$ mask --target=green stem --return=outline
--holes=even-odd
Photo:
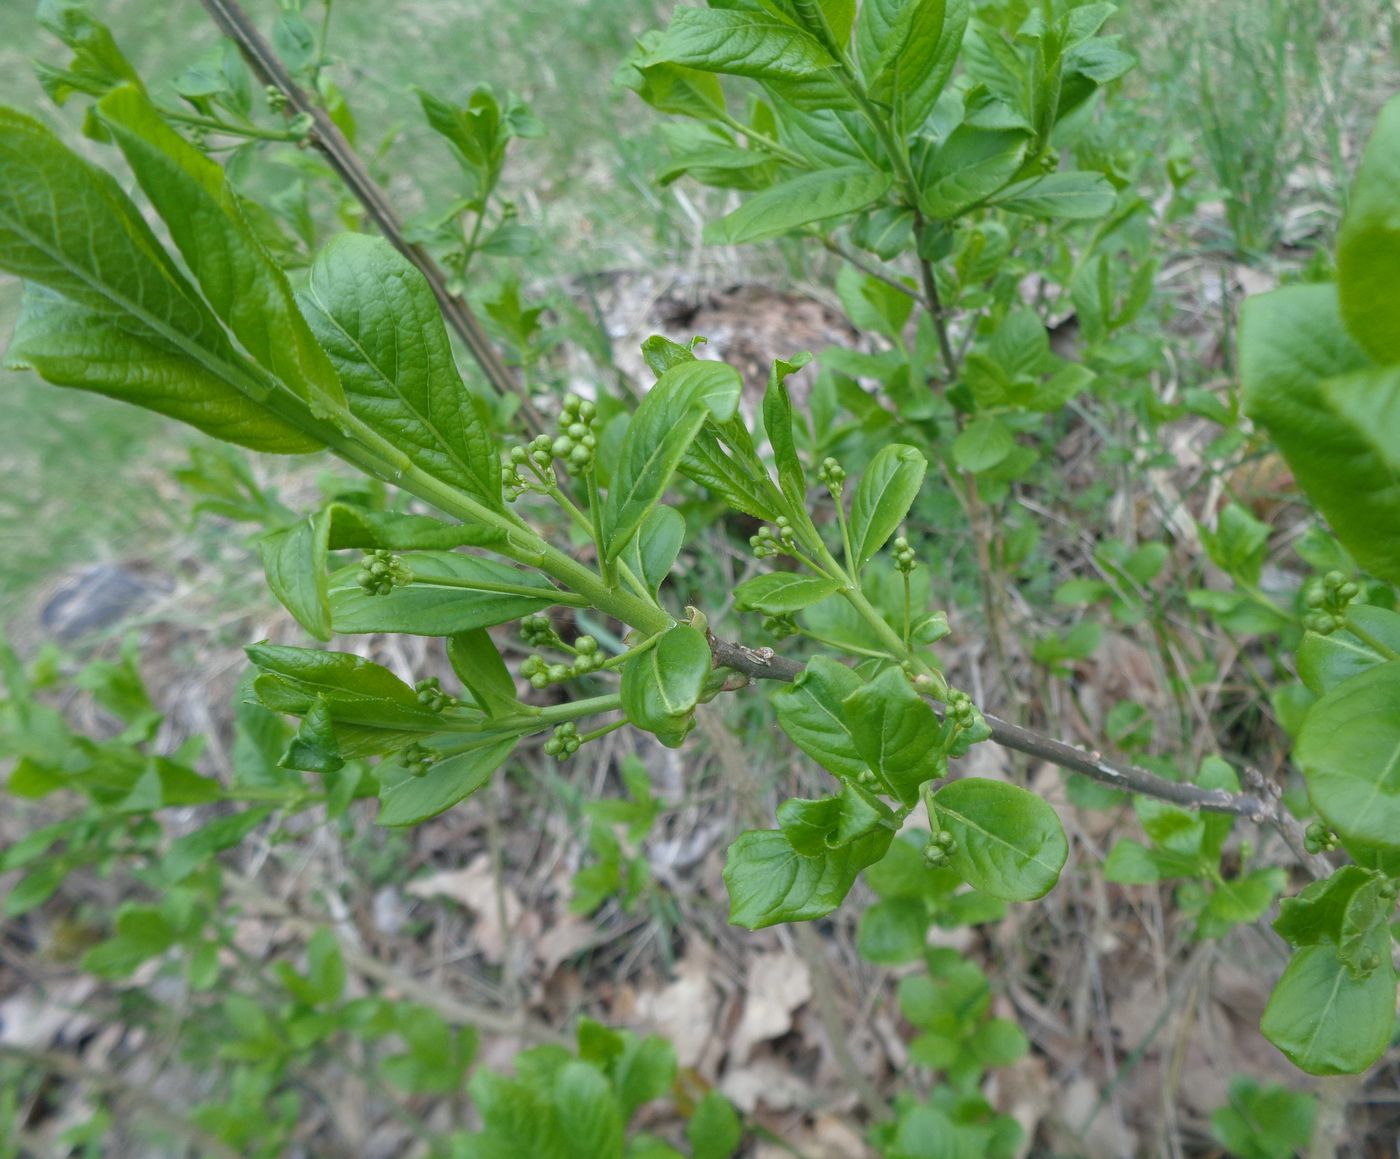
[[[718,114],[720,121],[732,129],[744,135],[751,144],[756,145],[793,165],[810,169],[810,164],[802,157],[779,142],[745,125],[726,112]]]
[[[580,734],[578,738],[581,744],[600,738],[627,725],[629,721],[624,717],[584,734]]]
[[[602,504],[595,470],[590,466],[587,473],[588,520],[595,548],[596,557],[602,568],[605,581],[614,586],[617,582],[617,560],[608,557],[602,529]]]
[[[847,569],[857,585],[859,585],[859,566],[852,545],[842,490],[834,490],[832,494],[836,509],[837,517]]]
[[[211,118],[185,113],[162,107],[160,111],[163,117],[174,122],[230,136],[279,142],[294,143],[303,140],[302,134],[286,130],[263,129],[253,125],[241,126]]]

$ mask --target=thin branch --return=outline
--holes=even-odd
[[[1323,857],[1307,853],[1303,840],[1304,826],[1284,808],[1275,788],[1254,771],[1246,770],[1246,782],[1253,791],[1237,793],[1171,781],[1131,764],[1119,762],[990,715],[985,715],[992,741],[1004,747],[1045,761],[1124,791],[1154,797],[1185,808],[1234,815],[1274,827],[1314,878],[1329,875],[1332,867]],[[771,648],[755,648],[711,636],[710,643],[715,666],[730,669],[752,679],[791,682],[805,669],[803,664],[776,654]]]
[[[374,182],[358,155],[325,111],[303,91],[235,0],[200,0],[221,31],[234,42],[260,82],[281,92],[287,98],[289,114],[308,116],[314,126],[309,139],[365,209],[380,231],[426,278],[448,322],[456,330],[493,388],[504,397],[518,397],[524,420],[536,434],[547,428],[466,301],[449,290],[445,273],[422,247],[407,241],[400,221],[383,190]]]
[[[919,303],[923,301],[919,291],[847,249],[828,235],[822,234],[813,234],[826,250],[849,263],[860,271]]]

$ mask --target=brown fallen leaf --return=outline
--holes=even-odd
[[[731,1064],[747,1062],[756,1045],[787,1033],[792,1028],[794,1012],[812,997],[810,974],[804,960],[789,952],[780,950],[756,956],[749,962],[745,987],[745,1003],[742,1017],[730,1045]]]
[[[502,885],[503,904],[498,892],[489,854],[482,852],[465,869],[441,871],[411,882],[405,889],[409,895],[423,899],[445,897],[456,902],[472,913],[476,920],[473,938],[483,957],[489,963],[498,964],[504,960],[508,939],[531,939],[538,933],[539,919],[537,914],[524,912],[520,899],[508,885]],[[501,919],[502,908],[505,916],[504,928]]]

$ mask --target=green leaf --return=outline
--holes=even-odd
[[[269,589],[292,614],[300,625],[319,640],[328,641],[333,633],[326,564],[331,521],[322,511],[301,520],[292,527],[269,533],[258,541]]]
[[[892,811],[877,798],[858,785],[846,783],[839,795],[815,800],[789,799],[779,806],[777,817],[781,830],[797,853],[810,856],[847,845],[881,826],[894,828]]]
[[[763,80],[802,79],[836,66],[836,62],[821,43],[791,21],[769,12],[681,7],[675,11],[661,41],[643,65],[671,63],[709,72],[730,74]]]
[[[502,531],[482,525],[452,525],[429,517],[378,512],[345,503],[333,503],[297,523],[265,535],[258,541],[270,589],[305,629],[318,639],[328,640],[333,632],[327,566],[328,551],[349,548],[407,550],[491,545],[504,539]]]
[[[1400,220],[1395,207],[1395,191],[1400,181],[1400,100],[1393,99],[1384,106],[1356,173],[1338,238],[1337,265],[1341,313],[1350,332],[1375,360],[1385,365],[1400,362],[1400,305],[1395,301],[1394,288],[1400,278]]]
[[[31,367],[51,382],[105,394],[175,417],[213,435],[256,449],[282,453],[318,450],[320,443],[256,404],[270,388],[241,363],[222,328],[154,236],[140,212],[110,176],[71,153],[44,125],[11,110],[0,108],[0,268],[59,294],[66,302],[31,290],[6,363],[13,367]]]
[[[367,592],[358,584],[359,564],[331,573],[328,590],[334,631],[344,634],[390,632],[429,636],[448,636],[513,620],[556,604],[573,602],[572,597],[549,584],[539,573],[521,570],[504,563],[453,552],[415,552],[399,557],[414,581],[383,596]]]
[[[506,715],[521,710],[514,680],[489,632],[484,627],[451,635],[447,641],[447,655],[455,674],[478,704],[490,716]]]
[[[863,568],[891,537],[904,519],[918,494],[927,468],[927,460],[915,447],[899,444],[888,444],[877,453],[862,475],[852,500],[850,523],[851,544],[855,557],[851,565],[857,570]]]
[[[961,215],[1005,188],[1021,168],[1030,139],[1024,131],[1012,129],[982,129],[962,124],[937,148],[922,158],[917,169],[920,206],[929,217],[947,220]]]
[[[502,739],[487,739],[481,746],[435,762],[422,777],[411,777],[380,790],[381,806],[375,822],[382,826],[397,827],[415,825],[450,808],[483,787],[514,749],[517,738],[512,736]]]
[[[88,951],[83,957],[82,964],[85,970],[100,977],[118,978],[127,976],[144,962],[165,952],[175,944],[177,934],[169,921],[158,908],[127,903],[118,910],[115,921],[115,936]]]
[[[743,582],[734,591],[735,606],[740,610],[750,610],[773,614],[789,614],[802,610],[834,593],[839,585],[834,581],[823,577],[787,572],[777,572],[756,576]]]
[[[351,412],[395,445],[413,464],[439,480],[466,492],[492,511],[503,511],[499,456],[480,401],[466,391],[454,361],[442,316],[425,278],[385,240],[357,233],[338,236],[317,255],[304,301],[309,322],[339,371]]]
[[[1392,582],[1400,581],[1400,535],[1379,533],[1384,529],[1400,527],[1400,474],[1378,451],[1368,434],[1337,414],[1323,394],[1323,380],[1366,367],[1367,358],[1342,325],[1336,287],[1302,284],[1247,299],[1241,311],[1240,368],[1246,413],[1257,423],[1267,428],[1301,485],[1361,565]]]
[[[732,1159],[742,1140],[742,1126],[734,1107],[725,1096],[716,1090],[710,1090],[699,1101],[686,1128],[691,1147],[692,1159]]]
[[[96,107],[98,117],[122,150],[140,186],[166,224],[172,238],[214,310],[257,361],[289,390],[312,405],[313,413],[343,406],[345,399],[336,371],[300,313],[287,279],[254,233],[223,170],[171,129],[139,88],[125,85],[104,96]]]
[[[1309,794],[1321,817],[1341,836],[1380,846],[1400,847],[1400,704],[1400,662],[1392,661],[1362,671],[1317,701],[1305,718],[1293,755],[1307,781]]]
[[[1311,692],[1318,696],[1326,695],[1347,679],[1394,657],[1377,652],[1371,644],[1351,632],[1343,629],[1325,635],[1309,632],[1304,635],[1296,656],[1299,677]],[[1348,623],[1354,623],[1369,636],[1395,653],[1400,655],[1400,614],[1385,609],[1362,605],[1352,605],[1347,612]]]
[[[786,361],[776,360],[772,365],[763,404],[764,425],[774,454],[781,490],[792,506],[792,513],[806,514],[806,478],[793,438],[793,410],[783,379],[810,363],[811,353],[803,352]]]
[[[711,651],[704,634],[693,626],[678,624],[662,634],[656,643],[622,665],[620,693],[623,709],[631,723],[666,740],[688,728],[688,720],[698,702],[711,667]]]
[[[1253,923],[1264,915],[1286,883],[1288,872],[1279,866],[1257,869],[1236,878],[1219,882],[1211,892],[1205,906],[1197,916],[1195,936],[1202,939],[1223,937],[1236,925]]]
[[[440,717],[420,706],[415,690],[383,667],[354,654],[261,643],[245,648],[250,660],[263,672],[253,684],[260,700],[272,710],[300,715],[308,712],[318,699],[323,699],[334,720],[376,727],[435,730],[441,725]]]
[[[139,76],[120,50],[107,27],[95,19],[78,0],[40,0],[35,13],[35,20],[73,51],[73,58],[66,70],[35,61],[35,68],[44,91],[61,107],[75,93],[99,96],[123,84],[142,85]]]
[[[1281,903],[1279,916],[1273,924],[1275,931],[1295,948],[1329,943],[1337,949],[1339,958],[1355,977],[1363,977],[1375,968],[1375,964],[1362,962],[1362,956],[1380,928],[1387,924],[1395,907],[1395,897],[1383,897],[1382,887],[1387,879],[1383,875],[1356,865],[1347,865],[1336,870],[1327,878],[1311,883],[1300,894]]]
[[[605,1077],[596,1067],[581,1061],[571,1061],[562,1068],[555,1079],[554,1098],[563,1135],[569,1142],[570,1154],[581,1159],[617,1159],[622,1153],[624,1141],[624,1124],[621,1109]]]
[[[632,51],[614,75],[614,82],[632,90],[645,102],[659,112],[705,120],[727,111],[723,92],[719,79],[714,74],[665,62],[654,62],[652,58],[664,35],[659,29],[645,33],[636,43]]]
[[[1307,1150],[1313,1136],[1317,1105],[1317,1096],[1294,1091],[1277,1084],[1262,1086],[1248,1076],[1236,1075],[1230,1080],[1228,1105],[1219,1107],[1211,1113],[1212,1130],[1217,1140],[1239,1159],[1290,1159]]]
[[[1116,200],[1114,188],[1101,174],[1083,171],[1053,173],[1023,181],[1004,189],[992,199],[992,204],[1006,211],[1042,218],[1074,220],[1090,220],[1102,217],[1111,212]]]
[[[1311,945],[1295,953],[1273,991],[1261,1021],[1261,1031],[1299,1068],[1314,1075],[1355,1074],[1365,1071],[1383,1055],[1393,1036],[1395,1023],[1396,981],[1387,932],[1384,943],[1376,948],[1383,959],[1379,967],[1363,979],[1353,979],[1332,944]]]
[[[604,536],[608,558],[616,558],[666,490],[683,455],[708,418],[723,421],[735,414],[742,384],[738,372],[722,362],[694,360],[677,363],[660,376],[633,415],[626,432],[603,511]]]
[[[178,884],[210,860],[216,853],[240,845],[275,809],[269,804],[214,819],[193,832],[177,839],[171,844],[161,861],[160,873],[162,881],[168,885]]]
[[[725,245],[746,244],[775,238],[808,224],[858,212],[881,200],[893,184],[890,175],[862,166],[848,166],[828,169],[791,178],[749,198],[737,209],[722,219],[706,223],[704,237],[706,244]]]
[[[648,512],[635,535],[623,550],[620,557],[642,584],[647,593],[654,598],[674,565],[684,544],[686,527],[684,517],[675,508],[660,505]]]
[[[843,847],[813,856],[798,855],[782,831],[753,831],[742,834],[729,848],[724,875],[731,902],[729,921],[752,930],[784,922],[816,919],[833,911],[846,896],[860,871],[883,856],[894,834],[883,827]]]
[[[279,763],[285,768],[315,772],[323,774],[338,772],[346,764],[340,753],[329,706],[324,699],[318,698],[307,710],[297,734],[290,743],[286,753]]]
[[[1400,365],[1364,370],[1338,376],[1323,382],[1321,388],[1323,398],[1334,411],[1364,436],[1380,458],[1396,476],[1400,478]]]
[[[842,703],[857,750],[891,795],[908,806],[917,802],[921,785],[946,773],[946,764],[941,745],[944,730],[930,705],[914,690],[900,668],[891,666],[847,696]]]
[[[774,694],[772,700],[781,728],[800,749],[833,775],[845,779],[859,777],[868,768],[855,745],[843,701],[861,686],[861,679],[848,668],[820,654],[813,658],[792,683]]]
[[[898,123],[910,133],[924,124],[953,71],[968,20],[968,0],[866,0],[861,5],[856,30],[856,46],[861,68],[872,98],[896,109]]]
[[[978,891],[1008,901],[1030,901],[1045,895],[1055,884],[1069,852],[1067,841],[1055,811],[1038,796],[1012,785],[975,778],[967,778],[942,787],[932,796],[940,823],[956,837],[956,847],[950,856],[950,866]]]
[[[974,473],[990,470],[1005,460],[1015,448],[1014,438],[1009,428],[997,418],[979,418],[968,424],[953,443],[952,454],[954,461],[959,468]]]
[[[926,905],[921,898],[900,897],[881,901],[867,908],[861,915],[858,938],[858,950],[862,957],[877,964],[896,965],[916,960],[923,954],[929,919]]]

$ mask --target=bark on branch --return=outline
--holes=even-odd
[[[1307,870],[1315,877],[1326,877],[1332,870],[1325,858],[1307,852],[1304,840],[1304,826],[1284,808],[1276,787],[1252,770],[1246,770],[1246,783],[1250,791],[1237,793],[1171,781],[1129,763],[1111,759],[1098,752],[1088,751],[985,713],[992,741],[1002,746],[1051,763],[1117,789],[1158,798],[1187,809],[1229,814],[1274,827]],[[752,679],[791,682],[802,672],[805,666],[766,648],[755,648],[710,636],[714,665],[725,667]]]

